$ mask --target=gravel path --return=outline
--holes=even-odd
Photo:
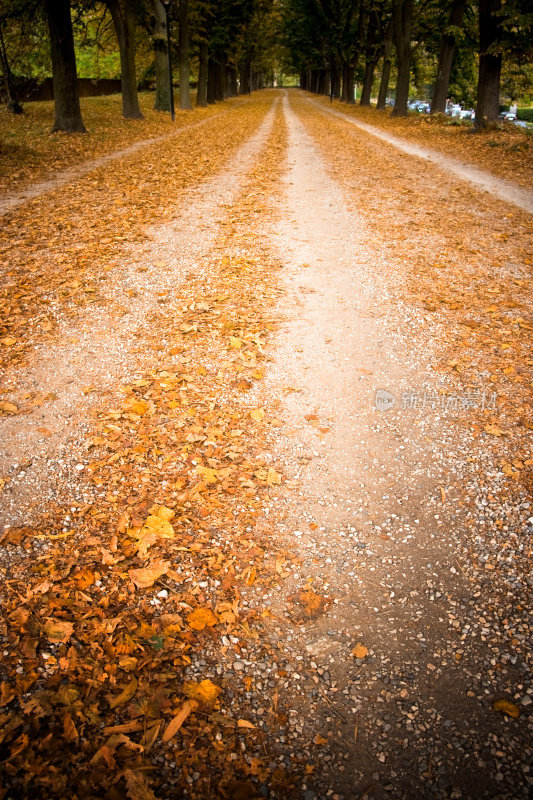
[[[330,177],[310,137],[284,100],[290,135],[285,201],[271,241],[288,268],[283,312],[286,318],[269,381],[270,394],[283,398],[285,426],[271,448],[298,489],[287,493],[283,506],[271,507],[267,523],[296,551],[301,566],[286,582],[281,596],[274,591],[261,601],[285,618],[285,670],[295,710],[282,737],[290,757],[304,756],[316,769],[303,788],[305,799],[329,797],[525,798],[529,793],[530,717],[514,720],[493,711],[492,702],[505,697],[528,713],[533,697],[528,660],[518,656],[510,640],[513,629],[527,637],[527,613],[512,611],[514,591],[527,603],[516,574],[502,584],[487,581],[469,566],[467,556],[477,544],[483,559],[485,536],[472,537],[472,528],[483,524],[483,504],[479,501],[474,527],[462,509],[464,484],[476,494],[468,459],[479,447],[472,439],[457,440],[457,415],[437,409],[402,408],[400,398],[409,388],[434,394],[454,388],[432,373],[433,347],[424,334],[422,316],[390,302],[395,290],[386,260],[377,255],[369,230]],[[306,580],[319,595],[331,597],[331,609],[314,623],[296,625],[284,602]],[[529,505],[524,497],[524,506],[505,510],[515,531],[515,553],[521,544],[518,532],[528,525]],[[391,390],[397,398],[395,407],[382,412],[374,407],[377,389]],[[508,541],[510,531],[491,528],[494,549]]]
[[[176,651],[171,672],[152,661],[145,632],[142,663],[127,667],[140,677],[136,708],[151,681],[179,698],[183,680],[214,680],[221,693],[216,712],[191,717],[170,744],[159,741],[138,768],[157,784],[156,796],[201,798],[224,778],[222,796],[301,800],[524,799],[532,792],[531,579],[528,563],[533,544],[533,519],[529,499],[522,490],[508,491],[498,453],[489,448],[468,403],[443,404],[443,397],[471,397],[454,372],[438,370],[439,328],[412,299],[387,243],[400,234],[378,214],[363,214],[364,185],[358,200],[331,175],[336,156],[310,134],[309,115],[318,115],[334,138],[341,125],[295,94],[283,92],[282,110],[288,129],[288,148],[276,93],[261,126],[220,173],[188,194],[174,224],[154,227],[142,253],[124,248],[124,264],[100,303],[67,322],[52,344],[42,345],[13,390],[55,393],[54,405],[0,420],[7,482],[1,496],[5,529],[43,517],[58,488],[79,507],[88,501],[80,443],[93,437],[95,403],[83,387],[99,386],[106,433],[116,433],[118,450],[105,453],[94,534],[87,543],[78,535],[64,581],[75,563],[103,574],[95,584],[81,572],[83,618],[65,601],[60,613],[80,627],[111,614],[113,625],[134,612],[156,624],[162,611],[216,608],[221,591],[235,592],[234,602],[222,604],[230,621],[176,631],[174,647],[185,643],[187,656],[182,665]],[[153,479],[146,462],[128,461],[141,437],[155,434],[157,487],[142,516],[154,500],[177,507],[176,540],[163,538],[152,549],[174,563],[163,584],[137,589],[125,582],[134,556],[116,520],[123,508],[137,508],[140,481]],[[162,428],[152,432],[149,419],[108,410],[125,382],[147,387]],[[28,558],[36,610],[42,600],[30,562],[34,535],[2,547],[0,566],[7,572]],[[183,368],[185,384],[169,406],[142,376],[151,371],[164,378]],[[63,685],[63,667],[46,651],[32,694],[47,674],[54,689]],[[125,699],[115,719],[140,739],[142,726]],[[253,423],[262,449],[242,461],[237,447]],[[75,770],[91,769],[93,752],[84,732],[77,745]],[[192,331],[197,323],[204,335],[182,345],[173,362],[172,329]],[[3,640],[11,664],[22,663],[11,621]],[[442,241],[429,235],[424,241],[428,261],[442,257]],[[469,187],[453,208],[476,207],[477,189]],[[214,393],[204,420],[195,418],[202,391]],[[431,180],[417,182],[416,191],[435,206]],[[257,280],[238,303],[234,300],[251,269]],[[52,597],[60,594],[62,572],[54,567]],[[8,713],[16,715],[8,683],[2,685]],[[156,723],[166,729],[169,711],[154,709]],[[385,146],[371,138],[367,147],[378,159]],[[90,551],[112,531],[110,550]],[[354,183],[363,180],[354,163],[346,167]],[[23,697],[31,725],[33,695]],[[236,761],[247,767],[229,784]],[[126,683],[121,665],[113,695]],[[45,647],[37,625],[38,658]],[[178,394],[197,398],[176,404]],[[208,476],[198,490],[198,471]]]
[[[433,163],[463,180],[471,183],[478,188],[490,193],[528,212],[533,213],[533,192],[522,188],[511,182],[498,178],[484,170],[472,166],[434,150],[417,145],[402,138],[386,133],[378,128],[316,102],[308,98],[309,102],[316,108],[346,121],[374,137],[386,142],[402,152]]]

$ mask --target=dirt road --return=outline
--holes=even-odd
[[[31,302],[31,273],[11,271],[9,293],[25,292],[25,349],[5,367],[1,430],[4,603],[3,731],[8,796],[60,796],[68,781],[79,797],[102,796],[121,780],[130,797],[415,798],[526,798],[531,791],[531,552],[533,521],[525,475],[531,462],[527,406],[531,217],[506,201],[489,175],[479,190],[435,162],[425,163],[295,93],[276,91],[259,95],[217,121],[219,139],[226,124],[232,135],[232,154],[215,153],[211,175],[193,179],[194,163],[183,151],[180,164],[192,181],[160,224],[153,212],[131,241],[116,242],[111,271],[96,262],[83,266],[82,285],[101,284],[94,302],[58,301],[64,290],[51,254],[43,252],[55,325],[43,334],[41,306]],[[124,185],[149,166],[149,181],[158,181],[156,150],[145,149],[122,164]],[[82,204],[69,221],[82,248],[86,234]],[[78,196],[94,191],[92,174],[77,173]],[[49,733],[68,743],[67,756],[51,746]],[[12,210],[7,233],[16,244],[17,210]],[[197,146],[215,132],[200,127],[193,133]],[[154,211],[165,200],[150,195]]]

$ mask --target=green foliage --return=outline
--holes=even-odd
[[[517,119],[524,121],[533,123],[533,108],[517,108]]]

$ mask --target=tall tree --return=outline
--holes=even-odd
[[[482,130],[489,123],[497,120],[499,111],[499,97],[502,56],[501,50],[498,46],[501,38],[500,18],[501,0],[479,0],[479,69],[475,126],[477,130]]]
[[[7,98],[7,106],[10,111],[15,114],[19,114],[23,113],[23,109],[17,98],[14,85],[10,66],[5,45],[2,28],[2,20],[0,20],[0,62],[1,62]]]
[[[160,0],[153,0],[153,10],[154,24],[152,37],[154,46],[155,74],[155,98],[154,109],[160,111],[170,111],[170,85],[168,65],[166,14],[163,6]]]
[[[181,109],[191,109],[189,78],[189,5],[188,0],[179,0],[179,64],[180,86],[180,105]]]
[[[86,132],[82,119],[78,92],[77,75],[70,5],[70,0],[45,0],[45,6],[48,22],[51,50],[53,78],[55,116],[53,131],[62,131],[70,133],[79,132]]]
[[[438,64],[431,105],[431,113],[444,113],[446,109],[446,103],[450,81],[451,70],[456,47],[457,38],[461,32],[460,28],[463,20],[467,0],[452,0],[447,26],[444,31],[441,42]]]
[[[409,94],[410,71],[411,65],[411,37],[413,10],[413,0],[392,0],[393,37],[397,56],[397,77],[395,101],[392,116],[407,116],[407,106]]]
[[[137,91],[137,83],[135,61],[135,55],[136,13],[135,0],[105,0],[112,17],[119,45],[121,70],[122,103],[123,117],[128,118],[140,119],[144,117],[140,110]]]
[[[389,86],[390,76],[392,64],[393,38],[393,32],[392,17],[390,17],[385,29],[383,43],[383,61],[377,105],[377,110],[385,110]]]

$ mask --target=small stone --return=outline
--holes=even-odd
[[[236,660],[233,664],[233,669],[236,671],[240,671],[244,670],[245,666],[244,662],[240,660]]]

